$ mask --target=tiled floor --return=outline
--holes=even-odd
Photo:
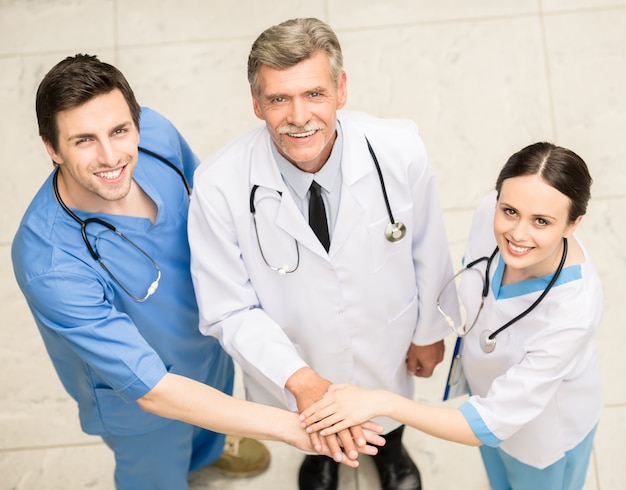
[[[290,17],[313,16],[327,20],[336,30],[343,44],[349,87],[349,108],[365,110],[381,116],[412,118],[419,124],[438,178],[454,258],[460,257],[473,206],[492,185],[498,169],[512,152],[535,140],[551,140],[575,150],[588,162],[595,181],[589,214],[579,231],[603,278],[607,297],[606,317],[597,339],[605,391],[605,408],[596,439],[586,490],[626,489],[626,387],[622,378],[626,370],[623,286],[626,269],[624,210],[626,206],[626,2],[617,0],[329,0],[239,0],[185,0],[152,2],[148,0],[0,0],[0,155],[4,176],[0,181],[0,306],[3,316],[0,341],[0,489],[112,489],[112,456],[102,442],[79,432],[75,406],[60,387],[13,277],[9,256],[11,239],[26,205],[51,167],[37,138],[33,95],[43,74],[62,57],[79,52],[94,53],[124,70],[142,103],[162,111],[177,124],[201,157],[256,121],[252,114],[244,68],[251,41],[265,28]],[[409,430],[406,442],[422,470],[425,489],[487,489],[477,450],[445,443]],[[262,476],[242,481],[222,479],[204,470],[191,476],[191,489],[294,489],[300,454],[286,446],[272,443],[272,468]],[[377,478],[370,461],[364,460],[361,470],[341,472],[342,489],[377,489]],[[439,368],[433,379],[418,382],[419,399],[438,404],[445,368]]]

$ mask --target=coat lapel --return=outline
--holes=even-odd
[[[295,203],[281,176],[271,150],[271,140],[267,131],[263,131],[261,137],[257,142],[256,155],[253,159],[250,171],[251,186],[255,185],[281,193],[280,203],[275,218],[275,225],[286,232],[302,245],[321,257],[331,257],[343,247],[355,229],[367,216],[367,210],[370,205],[370,200],[377,196],[372,196],[369,187],[363,179],[374,172],[374,165],[366,145],[365,136],[359,129],[347,121],[340,119],[344,136],[344,143],[341,167],[343,182],[341,192],[340,204],[328,254],[315,235]]]
[[[257,156],[253,157],[250,173],[251,186],[257,185],[261,188],[268,189],[281,194],[280,203],[276,212],[274,224],[296,240],[302,245],[323,258],[327,258],[328,254],[315,235],[295,203],[283,180],[273,155],[271,148],[272,143],[268,133],[264,130],[263,135],[257,143]]]

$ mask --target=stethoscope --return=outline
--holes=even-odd
[[[135,243],[118,230],[115,226],[108,222],[99,218],[88,218],[83,220],[70,210],[61,197],[58,188],[58,173],[59,171],[58,166],[53,176],[52,185],[55,198],[63,210],[80,225],[82,238],[89,253],[121,288],[127,294],[134,300],[138,302],[144,302],[157,290],[161,276],[161,270],[157,263],[151,256]],[[137,296],[130,292],[127,288],[111,271],[103,261],[97,246],[100,235],[96,236],[96,245],[92,246],[87,235],[87,225],[91,223],[96,223],[104,227],[118,236],[130,245],[149,261],[155,269],[155,276],[144,296]],[[143,147],[138,147],[138,150],[155,158],[162,162],[174,170],[181,178],[185,187],[187,194],[191,195],[191,189],[182,171],[171,162],[164,157]]]
[[[381,168],[374,151],[367,137],[365,137],[367,145],[378,175],[383,196],[389,219],[389,224],[385,227],[384,236],[389,242],[394,243],[403,239],[406,235],[406,226],[401,221],[395,221],[391,208]],[[256,207],[254,202],[256,193],[259,186],[255,184],[251,189],[249,199],[249,203],[250,213],[252,214],[255,233],[261,255],[267,267],[281,275],[287,274],[295,272],[298,268],[300,260],[300,255],[298,242],[294,238],[297,259],[295,266],[283,265],[285,266],[274,266],[267,260],[263,250],[259,236],[256,214]],[[277,191],[279,197],[282,197],[282,193]]]
[[[437,307],[439,311],[444,317],[449,326],[456,332],[459,337],[465,337],[472,329],[476,323],[484,305],[484,302],[489,290],[489,275],[491,264],[499,249],[497,246],[489,257],[481,257],[467,264],[465,268],[456,273],[443,287],[437,298]],[[478,308],[475,318],[468,328],[463,327],[459,328],[454,324],[454,320],[442,310],[440,303],[441,296],[446,288],[461,274],[469,270],[474,266],[483,261],[487,261],[485,275],[483,279],[483,289],[481,295],[481,302]],[[553,276],[547,286],[541,294],[528,308],[493,332],[487,329],[482,332],[479,337],[479,344],[482,350],[486,353],[492,352],[496,346],[496,338],[498,334],[505,330],[528,314],[539,305],[554,285],[558,278],[564,266],[566,260],[568,249],[568,243],[567,238],[563,237],[563,249],[561,259]]]

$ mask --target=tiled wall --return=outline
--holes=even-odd
[[[192,0],[164,1],[134,0],[0,0],[0,158],[3,177],[0,181],[0,310],[23,312],[23,304],[13,280],[8,258],[10,243],[24,209],[52,167],[37,137],[33,98],[40,79],[60,58],[79,52],[94,54],[117,65],[128,77],[141,103],[162,111],[179,126],[201,158],[244,129],[259,122],[253,116],[246,76],[246,59],[251,42],[264,28],[291,17],[316,16],[332,24],[342,42],[348,79],[349,109],[363,110],[385,117],[409,117],[420,126],[438,181],[454,258],[459,259],[474,204],[493,186],[497,171],[512,152],[536,140],[549,140],[572,148],[588,162],[594,179],[593,200],[580,232],[605,282],[608,302],[604,328],[598,339],[606,392],[607,418],[619,427],[624,441],[626,390],[620,374],[626,372],[626,361],[621,352],[626,344],[624,288],[626,226],[626,2],[614,0],[279,0]],[[598,444],[609,444],[598,462],[598,472],[607,475],[604,488],[613,488],[610,472],[601,472],[603,466],[624,466],[615,454],[624,453],[625,443],[612,450],[612,431],[598,432]],[[27,315],[5,326],[0,350],[19,349],[18,329],[37,335]]]

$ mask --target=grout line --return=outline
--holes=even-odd
[[[543,48],[544,66],[546,73],[546,85],[548,96],[550,118],[552,129],[552,141],[558,142],[557,120],[556,115],[554,99],[554,92],[550,67],[550,58],[544,14],[541,3],[543,3],[539,0],[540,6],[540,11],[538,17],[540,25],[542,48]]]
[[[15,452],[36,451],[43,450],[56,449],[73,448],[86,447],[101,446],[105,444],[102,440],[97,442],[74,443],[72,444],[56,444],[37,446],[31,446],[8,448],[0,448],[0,454],[4,453]]]

